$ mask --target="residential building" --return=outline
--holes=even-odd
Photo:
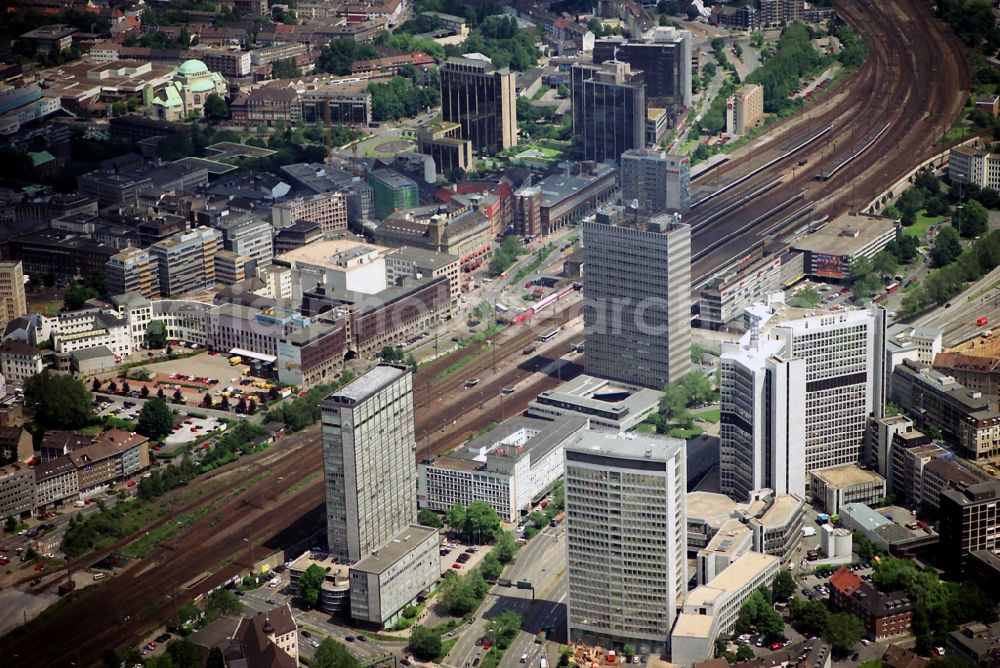
[[[649,39],[628,41],[618,38],[595,40],[593,58],[596,64],[617,60],[629,63],[633,69],[641,71],[646,88],[646,95],[650,100],[671,108],[676,112],[691,106],[692,86],[692,47],[693,41],[690,31],[658,26],[651,34]]]
[[[964,572],[971,552],[978,550],[1000,552],[1000,481],[991,480],[974,484],[961,486],[957,489],[943,491],[940,496],[939,523],[938,527],[940,536],[939,548],[943,561],[949,569],[955,572]]]
[[[7,340],[0,344],[0,372],[8,384],[18,385],[37,373],[41,373],[44,368],[41,351],[35,346],[23,341]]]
[[[452,122],[443,122],[421,128],[418,132],[418,151],[423,154],[431,156],[434,160],[437,172],[445,175],[454,170],[472,171],[474,164],[473,145],[471,141],[461,137],[462,126],[458,123]]]
[[[951,149],[949,153],[948,175],[953,184],[958,185],[970,183],[983,188],[1000,189],[1000,154],[974,146],[958,146]]]
[[[565,448],[565,513],[568,589],[568,641],[613,647],[625,642],[634,645],[640,653],[664,652],[676,615],[676,606],[686,590],[687,574],[685,520],[686,462],[682,440],[632,434],[622,435],[585,431],[580,442]]]
[[[63,455],[38,464],[34,469],[36,493],[35,506],[40,513],[58,507],[79,494],[79,480],[76,467],[70,457]]]
[[[471,141],[473,151],[482,156],[492,155],[517,144],[517,128],[515,83],[516,75],[507,68],[497,70],[488,58],[479,54],[466,54],[465,56],[448,58],[439,69],[443,122],[460,124],[462,139]]]
[[[529,417],[551,420],[555,420],[568,416],[578,416],[587,418],[590,429],[617,433],[632,430],[650,414],[657,410],[662,395],[660,391],[622,383],[587,375],[582,375],[554,389],[542,391],[529,405],[525,415]]]
[[[274,234],[274,228],[265,220],[231,213],[222,217],[212,225],[222,233],[223,248],[247,259],[252,273],[270,265],[274,254],[272,238]]]
[[[471,440],[449,454],[421,460],[418,465],[417,503],[419,507],[442,512],[448,511],[457,503],[466,506],[473,501],[486,501],[504,521],[515,522],[524,515],[547,493],[563,473],[563,450],[566,445],[579,442],[588,420],[578,417],[565,417],[551,422],[528,417],[513,417],[501,423],[485,434]]]
[[[619,173],[617,168],[610,164],[585,162],[568,164],[563,172],[549,175],[533,186],[522,187],[514,193],[515,216],[514,221],[514,230],[527,235],[548,235],[595,212],[598,208],[612,201],[619,193],[618,179]]]
[[[322,420],[328,545],[332,554],[355,562],[390,541],[399,531],[415,520],[416,467],[413,455],[415,449],[412,376],[405,368],[382,364],[361,376],[322,401]]]
[[[417,184],[410,179],[388,169],[380,169],[369,173],[368,182],[374,192],[374,216],[383,220],[396,211],[405,211],[419,205]]]
[[[200,60],[190,59],[181,64],[174,73],[173,80],[166,86],[155,93],[151,101],[158,119],[166,121],[181,121],[193,116],[203,116],[207,100],[211,95],[216,95],[224,100],[228,95],[228,84],[223,76],[217,72],[210,72],[206,64]]]
[[[968,390],[949,376],[916,362],[905,360],[892,371],[892,400],[910,415],[915,417],[920,428],[926,431],[938,429],[946,441],[958,447],[962,455],[974,461],[985,462],[1000,461],[1000,413],[997,409],[1000,398]]]
[[[586,271],[584,277],[585,367],[587,374],[659,390],[684,375],[690,368],[690,227],[680,223],[676,214],[636,220],[617,210],[600,210],[594,221],[584,221],[582,235]]]
[[[746,309],[748,329],[738,344],[723,344],[720,366],[721,417],[720,438],[720,472],[723,492],[739,500],[750,490],[765,486],[769,477],[777,489],[805,497],[806,472],[860,461],[869,415],[880,416],[885,401],[883,363],[884,359],[885,311],[877,306],[866,310],[826,311],[786,307],[779,294],[769,297],[769,302]]]
[[[669,155],[662,151],[650,149],[634,149],[624,152],[621,156],[622,201],[631,213],[647,216],[669,213],[686,213],[690,207],[690,161],[687,156]]]
[[[1000,357],[987,357],[970,355],[959,353],[948,353],[940,352],[932,358],[931,362],[919,360],[925,364],[931,363],[934,369],[955,379],[956,382],[972,392],[996,396],[1000,395]]]
[[[632,70],[627,62],[615,61],[598,65],[575,64],[571,71],[573,134],[580,141],[583,159],[598,162],[611,161],[617,163],[621,155],[628,150],[645,148],[646,94],[641,74]]]
[[[276,204],[271,208],[272,224],[277,231],[289,227],[301,220],[307,220],[318,224],[322,233],[328,233],[347,230],[347,209],[346,200],[343,193],[334,191],[296,199]]]
[[[25,291],[25,278],[20,261],[2,261],[0,265],[0,328],[5,327],[7,322],[21,317],[27,314]]]
[[[270,668],[293,668],[299,665],[298,640],[299,631],[289,604],[285,604],[256,614],[250,617],[243,617],[225,648],[224,655],[227,659],[227,665],[246,666],[258,666]]]
[[[803,19],[805,0],[756,0],[760,28],[780,28]]]
[[[392,627],[400,617],[404,608],[417,601],[417,597],[428,594],[439,578],[441,573],[440,536],[437,529],[413,524],[404,527],[390,540],[352,565],[350,569],[350,615],[356,621],[375,625],[385,628]]]
[[[805,254],[805,273],[816,278],[840,281],[850,280],[850,263],[859,258],[870,259],[898,237],[899,222],[886,217],[864,213],[850,212],[832,220],[821,227],[792,240],[791,244],[793,248]]]
[[[732,632],[741,608],[748,598],[761,587],[769,588],[780,568],[779,558],[750,551],[738,559],[728,568],[708,582],[687,593],[670,638],[671,654],[671,663],[681,666],[690,666],[696,662],[711,659],[714,655],[716,637]]]
[[[876,642],[890,638],[909,634],[914,606],[904,591],[885,593],[879,591],[847,567],[841,566],[830,578],[830,601],[836,608],[853,615],[861,620],[867,632],[873,636]]]
[[[20,518],[29,516],[34,510],[36,506],[36,490],[35,475],[32,469],[25,464],[18,462],[0,467],[0,516]]]
[[[846,464],[810,472],[810,492],[814,503],[818,503],[825,513],[835,516],[843,504],[855,502],[873,506],[886,496],[886,479],[877,473],[861,468],[856,464]]]
[[[33,459],[33,438],[31,432],[22,427],[5,426],[0,428],[0,460],[7,462],[16,461],[27,463]]]
[[[67,453],[77,470],[79,490],[81,494],[94,493],[108,488],[115,483],[123,481],[149,468],[150,460],[147,437],[117,429],[113,429],[96,437],[91,444],[71,451]]]
[[[142,249],[130,246],[111,257],[105,265],[105,274],[108,293],[112,295],[120,295],[130,292],[136,292],[148,298],[155,298],[160,296],[158,269],[157,261],[149,249]]]
[[[161,295],[174,296],[195,290],[213,286],[215,282],[215,254],[221,247],[222,233],[216,230],[201,226],[188,232],[180,233],[152,245],[149,250],[157,262],[157,270]]]
[[[764,119],[764,90],[761,84],[747,84],[739,88],[727,101],[726,132],[735,136],[741,136],[761,125]]]

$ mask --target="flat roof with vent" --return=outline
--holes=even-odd
[[[400,531],[386,544],[351,566],[351,572],[361,572],[373,574],[380,574],[434,536],[434,549],[438,547],[438,530],[433,528],[415,524],[411,524]]]

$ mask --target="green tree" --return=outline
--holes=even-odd
[[[229,118],[229,108],[225,101],[216,93],[210,93],[205,101],[204,108],[205,119],[211,122],[220,122]]]
[[[84,308],[88,300],[98,297],[99,295],[97,291],[91,287],[78,283],[75,281],[71,281],[70,285],[64,296],[64,305],[67,311],[76,311]]]
[[[205,667],[206,668],[225,668],[225,662],[223,653],[218,647],[214,647],[209,651]]]
[[[860,640],[864,632],[864,627],[860,619],[849,613],[834,613],[828,617],[826,626],[823,632],[823,639],[831,645],[835,653],[843,655],[849,652]]]
[[[486,502],[479,499],[470,503],[466,510],[466,517],[462,533],[465,542],[481,544],[492,540],[501,523],[500,517],[492,507]]]
[[[515,539],[511,533],[506,531],[501,530],[495,533],[495,545],[492,551],[496,555],[498,560],[503,564],[509,563],[514,557],[518,549],[518,546]]]
[[[429,509],[425,508],[418,512],[417,520],[419,524],[434,528],[442,528],[443,523],[439,515]]]
[[[685,12],[686,16],[689,20],[694,20],[698,18],[700,14],[696,6],[692,4],[687,7]]]
[[[189,602],[180,607],[177,614],[179,626],[183,626],[187,623],[198,619],[200,612],[197,606],[193,603]]]
[[[165,652],[170,656],[176,666],[181,667],[191,666],[192,667],[201,665],[201,657],[199,649],[190,641],[186,639],[174,639],[167,644]]]
[[[165,436],[171,432],[173,427],[173,416],[170,409],[165,401],[159,398],[154,398],[146,401],[139,414],[136,428],[138,432],[152,439],[156,439]]]
[[[715,391],[708,377],[703,373],[699,371],[691,371],[684,375],[679,382],[686,395],[686,406],[693,407],[703,404],[709,403],[715,399]]]
[[[936,266],[943,267],[952,263],[962,254],[962,248],[959,238],[959,234],[953,226],[946,226],[939,229],[932,254],[932,258]]]
[[[482,561],[480,567],[483,577],[488,581],[496,581],[502,573],[503,569],[503,564],[501,564],[494,551],[490,551]]]
[[[24,382],[25,402],[28,407],[35,406],[35,419],[47,427],[75,429],[85,426],[91,417],[92,399],[91,393],[82,382],[69,375],[54,375],[46,370],[29,378]]]
[[[791,598],[788,605],[788,611],[793,627],[800,631],[807,631],[815,635],[822,633],[826,627],[829,614],[827,607],[822,602],[814,600],[805,600],[798,598]]]
[[[795,593],[797,586],[794,578],[788,570],[781,568],[772,584],[772,599],[779,602],[785,602]]]
[[[969,199],[961,210],[957,221],[961,236],[965,238],[971,238],[980,236],[986,232],[988,228],[988,211],[981,203],[974,199]]]
[[[747,600],[741,609],[736,622],[736,630],[743,632],[755,627],[760,633],[770,638],[775,638],[781,635],[783,628],[783,622],[780,615],[776,611],[766,595],[759,588]]]
[[[167,333],[165,323],[161,320],[152,320],[147,326],[146,332],[147,346],[152,349],[160,349],[165,347],[167,340]]]
[[[410,649],[416,657],[426,661],[435,660],[441,651],[442,645],[441,637],[423,625],[417,625],[412,630],[408,645]]]
[[[740,644],[735,655],[736,661],[749,661],[755,658],[755,654],[753,648],[745,644]]]
[[[15,532],[17,526],[17,522],[13,516],[8,515],[4,521],[4,529],[7,533],[11,533]]]
[[[319,601],[321,586],[325,579],[326,575],[324,569],[316,564],[311,564],[299,578],[299,585],[302,600],[311,607],[315,608]]]
[[[244,614],[244,608],[242,603],[239,599],[231,590],[225,589],[218,589],[207,595],[204,617],[207,624],[223,616],[238,618]]]
[[[319,645],[316,649],[311,665],[317,668],[360,668],[360,663],[348,650],[344,644],[328,636]]]
[[[882,250],[875,255],[872,259],[871,264],[872,271],[879,276],[886,277],[894,275],[898,267],[898,259],[893,253],[887,250]]]
[[[461,503],[456,503],[446,514],[445,522],[452,531],[460,534],[464,530],[467,514],[465,507]]]
[[[441,589],[440,599],[445,608],[453,615],[462,616],[475,610],[480,600],[475,582],[470,574],[466,576],[453,576],[446,579]]]
[[[565,99],[570,97],[571,93],[569,87],[564,84],[560,84],[557,89],[557,94],[560,98]]]

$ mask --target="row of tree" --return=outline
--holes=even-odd
[[[936,263],[943,263],[947,260],[951,260],[949,264],[931,272],[921,284],[913,286],[905,295],[902,304],[903,316],[918,313],[931,304],[943,304],[962,291],[969,282],[977,280],[1000,265],[1000,230],[995,230],[977,240],[968,248],[963,251],[954,227],[946,226],[939,233],[933,256]]]
[[[783,30],[777,44],[777,49],[774,55],[767,58],[760,67],[747,77],[747,82],[761,84],[764,88],[764,109],[770,113],[781,113],[794,107],[798,102],[788,98],[797,88],[804,77],[816,71],[820,63],[820,57],[812,45],[810,32],[803,24],[793,23]]]
[[[318,422],[321,416],[320,402],[330,393],[352,381],[355,376],[350,370],[345,369],[336,382],[317,385],[310,389],[305,395],[283,403],[267,412],[265,416],[265,422],[278,421],[284,423],[288,431],[298,431]]]
[[[372,99],[372,116],[377,121],[397,120],[404,117],[412,117],[440,104],[440,90],[436,68],[428,72],[426,85],[418,86],[416,81],[400,76],[395,77],[387,83],[372,83],[367,87]]]

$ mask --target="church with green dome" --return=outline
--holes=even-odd
[[[224,99],[227,95],[228,86],[224,77],[216,72],[210,72],[203,61],[191,59],[184,62],[174,71],[173,78],[166,86],[155,94],[152,104],[158,118],[167,121],[183,120],[192,116],[203,116],[206,98],[214,92]]]

